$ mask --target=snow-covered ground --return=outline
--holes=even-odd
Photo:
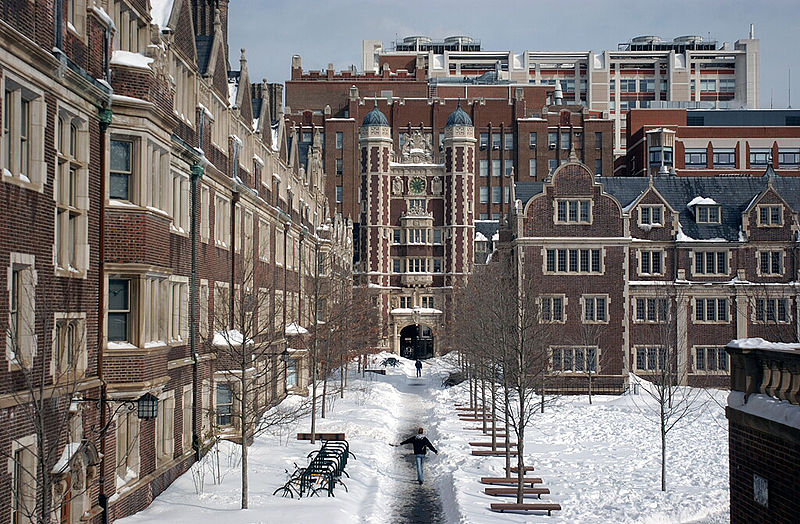
[[[285,470],[305,462],[305,457],[315,446],[292,439],[296,431],[309,431],[307,419],[282,435],[261,435],[250,449],[250,510],[239,510],[240,497],[237,447],[223,442],[219,452],[223,481],[213,485],[211,472],[206,472],[203,493],[198,493],[190,471],[177,480],[146,510],[119,522],[126,524],[173,523],[193,524],[311,522],[323,523],[468,522],[473,523],[542,522],[728,522],[728,463],[727,424],[723,409],[726,392],[700,393],[705,406],[684,425],[673,430],[668,437],[668,492],[660,492],[660,452],[657,426],[641,412],[647,395],[612,397],[595,396],[591,406],[584,395],[558,398],[536,417],[526,439],[526,462],[537,469],[530,475],[540,477],[552,493],[542,499],[560,503],[563,509],[550,517],[490,513],[488,503],[499,501],[484,494],[479,476],[502,476],[503,458],[471,457],[469,441],[488,440],[456,417],[455,402],[467,402],[466,388],[441,389],[441,377],[451,366],[449,357],[426,362],[423,380],[414,379],[413,361],[401,359],[398,368],[388,368],[386,376],[369,375],[364,379],[353,376],[344,399],[336,398],[327,419],[318,422],[318,431],[344,431],[357,458],[347,463],[349,493],[338,487],[334,498],[283,499],[271,495],[286,479]],[[430,456],[426,464],[426,484],[417,486],[409,448],[392,447],[420,424],[441,453]],[[424,506],[415,512],[413,506],[416,501]]]

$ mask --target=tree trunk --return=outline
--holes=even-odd
[[[524,420],[525,406],[524,387],[521,387],[518,392],[519,396],[519,411],[517,429],[517,465],[518,469],[517,474],[517,503],[520,504],[524,503],[523,480],[525,474],[524,461],[524,437],[525,425]]]
[[[591,406],[592,402],[592,376],[591,371],[588,375],[588,387],[589,403]]]
[[[505,456],[506,477],[511,477],[510,440],[509,434],[510,430],[509,425],[509,414],[510,402],[507,384],[504,387],[504,419],[506,451]]]
[[[661,490],[666,492],[666,436],[665,415],[662,403],[661,416],[660,426],[661,432]]]
[[[326,419],[326,411],[327,389],[327,384],[328,382],[326,373],[323,379],[323,387],[321,403],[321,418]]]
[[[241,509],[248,509],[248,441],[247,443],[248,435],[246,408],[247,406],[247,392],[246,385],[245,370],[242,369],[241,389],[240,394],[241,446],[242,465],[241,466]]]
[[[485,435],[487,429],[486,412],[486,383],[485,376],[481,376],[481,411],[482,429]]]
[[[312,359],[312,396],[311,419],[311,444],[315,444],[316,417],[317,391],[315,364]]]

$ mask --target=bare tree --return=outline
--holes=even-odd
[[[233,288],[218,285],[214,292],[214,314],[210,341],[218,353],[216,424],[223,437],[231,437],[241,442],[241,508],[248,508],[248,446],[255,437],[268,430],[291,423],[308,413],[308,402],[301,402],[290,408],[271,407],[271,403],[280,399],[273,397],[276,392],[283,394],[286,380],[284,361],[285,337],[283,326],[273,320],[282,317],[284,304],[277,295],[275,281],[269,273],[253,262],[253,255],[243,250],[242,260],[236,272],[240,276]]]

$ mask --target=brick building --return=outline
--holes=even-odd
[[[143,0],[105,0],[92,4],[72,1],[3,5],[0,80],[3,84],[0,194],[4,200],[1,255],[7,266],[0,281],[10,300],[0,301],[0,343],[8,366],[0,375],[0,406],[7,421],[0,430],[0,452],[9,459],[9,474],[0,479],[0,520],[26,523],[45,492],[54,498],[48,506],[61,522],[116,520],[142,509],[203,454],[216,435],[239,440],[232,363],[222,350],[241,331],[235,320],[251,296],[259,299],[243,316],[264,329],[245,345],[267,347],[252,364],[264,386],[253,400],[255,410],[267,409],[291,390],[302,392],[310,379],[303,336],[321,318],[311,290],[352,285],[352,221],[327,211],[321,134],[303,144],[283,122],[280,85],[250,82],[244,50],[235,71],[229,67],[226,0],[147,2]],[[26,377],[44,381],[47,402],[30,403],[25,396]],[[141,418],[135,408],[140,399],[158,398],[157,416]]]
[[[512,249],[520,257],[524,280],[537,282],[540,321],[556,324],[563,342],[550,348],[551,386],[565,392],[585,390],[587,370],[591,370],[599,386],[621,391],[629,371],[645,377],[658,371],[669,354],[679,383],[700,386],[726,386],[731,367],[721,341],[749,337],[798,342],[800,299],[795,288],[800,270],[797,245],[800,178],[779,176],[771,169],[761,177],[681,177],[595,178],[590,169],[574,161],[560,167],[549,181],[516,184],[517,205],[512,211],[510,230],[499,229],[497,249]]]
[[[521,52],[483,49],[480,41],[467,36],[453,36],[437,41],[425,36],[410,36],[388,45],[376,40],[364,40],[362,44],[362,71],[379,75],[403,70],[412,76],[430,78],[432,92],[443,83],[497,79],[517,84],[554,86],[559,81],[566,101],[604,114],[614,122],[613,146],[615,155],[624,155],[626,146],[626,114],[629,109],[657,107],[691,107],[714,109],[759,107],[760,43],[751,24],[749,36],[732,43],[708,40],[696,35],[681,36],[670,40],[654,35],[639,36],[618,45],[616,49],[601,51],[544,51],[528,50]]]
[[[729,421],[730,511],[732,523],[792,522],[796,520],[800,507],[796,492],[800,469],[796,458],[800,450],[800,380],[800,344],[778,344],[751,339],[734,341],[727,347],[732,363],[730,390],[726,414]]]
[[[627,124],[628,146],[625,162],[619,164],[617,173],[632,176],[658,175],[662,168],[679,176],[760,176],[767,167],[771,167],[782,176],[800,176],[800,111],[788,109],[782,110],[729,109],[724,111],[712,110],[658,109],[643,110],[635,109],[628,113]]]

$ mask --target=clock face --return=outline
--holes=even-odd
[[[415,177],[411,179],[409,185],[410,191],[414,193],[420,193],[424,192],[425,188],[425,180],[420,177]]]

